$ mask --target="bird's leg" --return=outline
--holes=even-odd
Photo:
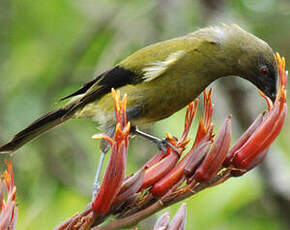
[[[99,160],[98,164],[94,181],[93,185],[92,198],[94,200],[100,187],[100,176],[102,169],[103,164],[106,153],[108,152],[110,148],[110,144],[105,140],[101,140],[100,145],[100,147],[101,151]],[[110,136],[112,137],[114,133],[114,128],[107,130],[106,135]]]
[[[150,141],[151,141],[157,144],[158,148],[164,152],[165,154],[167,150],[166,146],[168,146],[174,150],[175,152],[179,153],[179,150],[166,139],[168,138],[161,139],[152,135],[147,133],[140,130],[135,126],[131,128],[131,131],[132,133],[143,137]]]
[[[100,180],[100,176],[102,169],[103,164],[106,153],[107,152],[101,151],[100,157],[99,160],[97,169],[93,185],[92,197],[93,199],[95,198],[100,187],[99,180]]]

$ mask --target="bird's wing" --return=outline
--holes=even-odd
[[[106,94],[110,92],[112,88],[118,88],[128,84],[136,84],[141,81],[143,81],[141,76],[138,75],[132,71],[126,69],[118,65],[113,68],[99,75],[92,80],[83,85],[80,89],[69,95],[60,100],[64,100],[72,97],[72,101],[74,101],[74,106],[69,108],[68,115],[74,114],[74,112],[82,108],[87,104],[96,100]],[[71,105],[70,101],[68,104]]]
[[[74,96],[83,95],[78,100],[78,108],[82,107],[87,104],[110,92],[112,88],[118,88],[130,84],[139,84],[139,83],[151,81],[161,76],[178,63],[186,53],[182,48],[183,40],[181,40],[176,45],[176,39],[174,47],[169,44],[175,40],[170,40],[148,46],[132,54],[112,69],[103,73],[92,80],[83,85],[83,87],[71,94],[61,99],[63,100]],[[176,48],[179,44],[181,47]]]
[[[110,88],[117,88],[123,86],[127,84],[131,84],[137,81],[137,75],[133,72],[125,69],[119,66],[115,66],[114,68],[99,75],[90,81],[86,83],[79,89],[71,94],[60,99],[60,101],[65,100],[72,97],[88,93],[92,91],[95,91],[96,96],[101,96],[107,93],[112,89]]]
[[[87,98],[97,98],[104,95],[109,92],[110,92],[111,88],[118,88],[128,84],[134,84],[151,81],[159,77],[167,71],[170,67],[174,66],[177,62],[186,52],[182,50],[172,53],[162,60],[157,60],[149,62],[142,63],[142,67],[138,67],[140,71],[132,71],[127,68],[123,65],[118,65],[114,67],[114,68],[99,75],[92,80],[84,84],[81,88],[67,96],[60,99],[62,101],[79,95],[83,95],[83,100],[87,100]]]
[[[186,53],[187,52],[183,50],[179,50],[171,54],[164,60],[160,60],[150,63],[146,64],[148,65],[142,69],[142,70],[144,74],[143,76],[144,82],[147,82],[155,79],[159,77],[163,74],[171,67],[175,65]]]
[[[80,99],[80,103],[85,105],[110,92],[112,88],[118,88],[128,84],[136,84],[141,78],[135,73],[134,72],[127,69],[121,67],[117,65],[117,66],[110,70],[105,73],[95,80],[95,82],[87,89],[85,93]]]
[[[118,65],[111,70],[99,76],[93,80],[87,83],[79,90],[72,94],[74,96],[78,93],[83,92],[85,93],[80,100],[80,103],[85,104],[89,103],[106,94],[110,92],[112,88],[118,88],[130,84],[139,84],[143,82],[151,81],[163,75],[170,68],[177,64],[180,59],[184,56],[186,52],[182,50],[172,53],[163,60],[160,60],[152,62],[144,63],[143,66],[138,74],[134,71],[128,70],[127,66]]]

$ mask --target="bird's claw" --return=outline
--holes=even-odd
[[[165,154],[167,152],[167,148],[166,144],[165,139],[161,139],[163,140],[157,141],[156,145],[157,144],[159,150],[163,151]]]
[[[180,154],[180,152],[177,147],[174,146],[167,138],[161,139],[149,134],[144,132],[140,130],[136,127],[132,127],[131,132],[138,135],[142,136],[147,139],[157,144],[158,148],[165,153],[167,152],[167,147],[169,147],[175,151],[176,153]]]
[[[176,146],[175,146],[166,138],[162,139],[156,140],[156,143],[159,149],[165,153],[167,152],[167,147],[169,147],[175,151],[176,153],[180,154],[180,153]]]

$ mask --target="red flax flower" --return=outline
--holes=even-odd
[[[14,175],[13,173],[12,162],[9,160],[6,161],[7,166],[7,170],[5,171],[1,177],[0,182],[0,197],[1,201],[0,212],[0,229],[3,230],[7,229],[11,230],[16,229],[16,225],[18,212],[18,207],[17,209],[15,198],[16,200],[16,188],[14,184]],[[6,201],[5,199],[6,196]]]
[[[115,135],[113,140],[109,137],[102,135],[95,135],[94,138],[101,138],[106,140],[110,143],[112,148],[110,157],[108,165],[106,169],[103,181],[99,190],[92,204],[92,208],[94,212],[102,215],[109,211],[114,200],[119,192],[124,178],[126,166],[126,159],[128,147],[128,143],[130,128],[130,123],[127,123],[126,110],[126,103],[127,101],[126,94],[121,102],[120,97],[120,92],[112,89],[112,93],[115,103],[116,124],[116,128]]]

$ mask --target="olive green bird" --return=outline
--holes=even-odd
[[[111,92],[111,87],[120,90],[121,94],[128,94],[127,116],[133,126],[157,121],[168,117],[185,106],[193,100],[211,83],[217,79],[227,76],[238,76],[251,82],[274,101],[276,96],[276,87],[277,71],[273,51],[267,43],[242,29],[236,25],[221,25],[200,29],[184,36],[150,45],[137,51],[109,70],[97,76],[92,80],[83,85],[80,89],[63,99],[71,99],[66,105],[45,115],[20,132],[8,143],[0,147],[0,153],[14,152],[28,142],[48,130],[62,123],[71,118],[89,118],[98,122],[106,134],[112,136],[114,132],[114,107]],[[103,144],[102,151],[106,152],[106,146]]]

